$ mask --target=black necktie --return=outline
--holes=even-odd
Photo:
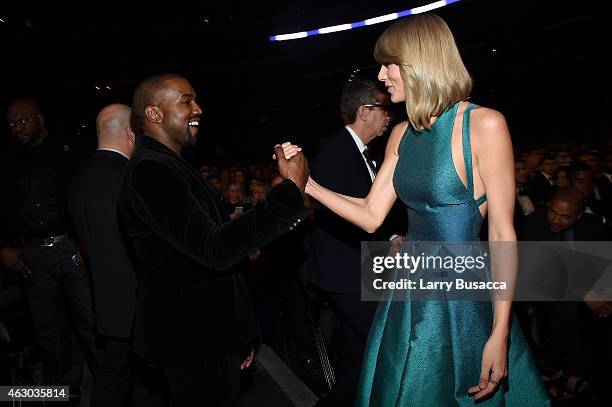
[[[374,175],[375,177],[377,173],[377,171],[373,161],[370,156],[368,152],[367,145],[362,153],[365,158],[368,166],[371,170]]]

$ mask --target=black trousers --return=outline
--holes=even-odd
[[[146,407],[164,406],[167,387],[162,372],[148,366],[134,356],[132,352],[131,340],[127,338],[120,338],[104,336],[98,336],[98,349],[101,353],[99,369],[95,373],[95,379],[93,385],[91,407],[123,406]]]
[[[120,407],[128,405],[131,397],[134,381],[134,372],[130,362],[131,352],[131,346],[128,339],[114,338],[99,338],[99,348],[102,353],[100,367],[95,373],[92,395],[91,406],[96,407],[115,406]]]
[[[359,382],[362,363],[366,343],[370,328],[378,303],[361,301],[360,294],[338,294],[326,292],[331,304],[340,320],[341,328],[340,340],[334,348],[338,359],[335,367],[336,385],[327,398],[321,400],[317,406],[353,407],[355,395]]]
[[[33,274],[22,280],[22,287],[31,315],[38,344],[42,351],[42,360],[52,385],[70,385],[70,393],[79,393],[80,382],[85,360],[89,362],[91,370],[95,371],[97,367],[97,360],[95,352],[94,317],[89,280],[87,271],[73,262],[72,256],[76,254],[76,247],[72,239],[47,247],[41,246],[23,248],[22,258]]]
[[[240,391],[240,365],[243,361],[239,352],[187,365],[171,366],[164,366],[164,371],[170,387],[171,399],[170,406],[175,407],[230,407],[236,404]]]
[[[542,331],[542,336],[539,340],[541,358],[535,357],[536,365],[543,370],[541,366],[553,365],[557,370],[562,369],[571,375],[585,376],[588,370],[588,353],[581,321],[585,314],[585,307],[581,302],[539,302],[534,304],[538,326]]]

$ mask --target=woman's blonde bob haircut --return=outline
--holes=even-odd
[[[398,21],[387,28],[377,41],[374,52],[375,59],[382,64],[396,64],[399,68],[404,83],[406,99],[406,111],[411,125],[418,131],[429,129],[431,118],[439,116],[449,107],[458,101],[468,99],[472,89],[472,80],[461,58],[452,33],[444,20],[433,14],[425,13],[408,17]]]

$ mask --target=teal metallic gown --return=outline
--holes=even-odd
[[[482,351],[491,331],[493,316],[492,303],[484,301],[392,301],[388,298],[380,303],[371,329],[365,354],[356,405],[360,407],[371,406],[382,407],[427,406],[438,407],[475,405],[472,397],[468,395],[468,389],[478,384]],[[487,198],[474,199],[469,131],[469,112],[474,105],[467,106],[463,121],[463,150],[468,184],[467,189],[458,176],[453,163],[451,152],[452,128],[459,104],[458,102],[439,117],[430,129],[419,133],[407,128],[399,147],[399,156],[393,180],[398,197],[407,205],[410,225],[402,251],[409,252],[415,241],[477,241],[482,219],[479,207]],[[523,407],[549,405],[549,399],[531,357],[517,322],[513,320],[509,348],[507,385],[499,388],[492,398],[476,405]]]

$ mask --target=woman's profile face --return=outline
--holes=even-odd
[[[390,98],[393,103],[404,102],[406,99],[404,84],[401,75],[399,66],[395,64],[390,63],[381,65],[381,68],[378,75],[378,79],[384,82],[388,92],[390,93]]]

